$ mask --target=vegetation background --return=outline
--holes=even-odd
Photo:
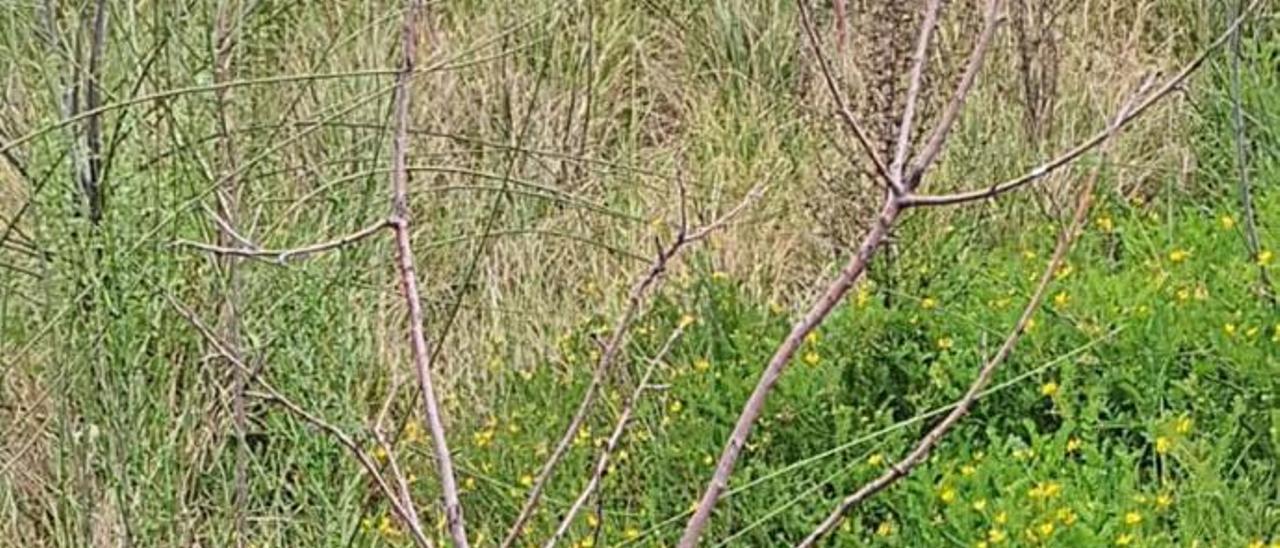
[[[278,250],[352,234],[389,210],[391,86],[399,56],[400,1],[2,1],[0,9],[0,544],[19,546],[367,546],[408,544],[382,497],[342,445],[248,387],[247,433],[236,436],[233,395],[243,385],[174,303],[219,326],[234,293],[240,349],[265,380],[373,451],[372,423],[408,420],[398,452],[432,537],[446,542],[430,445],[420,428],[391,239],[370,238],[310,257],[229,262],[179,242],[219,242],[220,187],[232,182],[235,225],[247,240]],[[851,250],[882,193],[849,153],[790,0],[461,0],[428,3],[412,90],[409,158],[415,251],[437,380],[474,545],[500,540],[587,385],[602,335],[680,214],[678,188],[686,187],[692,221],[710,221],[762,184],[768,191],[727,227],[670,265],[666,284],[644,309],[615,376],[551,484],[527,536],[544,540],[587,479],[599,447],[649,359],[679,324],[687,327],[659,368],[606,478],[602,503],[569,531],[574,545],[672,545],[762,365],[789,325]],[[913,476],[850,515],[833,545],[1280,546],[1280,319],[1260,280],[1280,265],[1280,38],[1273,4],[1264,1],[1242,28],[1238,50],[1219,49],[1189,84],[1128,128],[1110,149],[1087,230],[1055,278],[1050,301],[976,410]],[[913,212],[846,302],[808,343],[771,402],[704,543],[770,546],[802,538],[836,501],[901,454],[962,391],[1016,319],[1085,175],[1100,163],[1094,155],[1002,200]],[[932,191],[975,188],[1016,175],[1095,133],[1145,75],[1176,70],[1223,30],[1236,4],[1214,0],[1009,0],[986,67],[941,163],[927,176]],[[917,4],[852,0],[844,39],[827,1],[812,7],[855,108],[878,136],[893,134]],[[942,13],[922,116],[936,116],[982,21],[979,1],[953,0]],[[1258,245],[1250,248],[1236,144],[1242,137]],[[1232,55],[1237,56],[1243,133],[1233,123]],[[246,455],[246,493],[237,494],[237,453]]]

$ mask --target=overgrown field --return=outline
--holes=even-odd
[[[393,238],[380,232],[318,253],[231,259],[191,244],[291,249],[352,234],[385,218],[391,207],[393,96],[404,10],[400,2],[0,1],[0,546],[401,546],[413,540],[365,469],[333,435],[285,407],[256,378],[347,435],[380,466],[396,456],[431,542],[449,545],[432,442],[422,419]],[[748,201],[722,228],[673,257],[641,304],[616,364],[516,546],[546,542],[585,483],[639,382],[648,379],[595,496],[560,541],[571,546],[674,546],[766,361],[870,228],[883,191],[838,117],[792,0],[466,0],[428,3],[420,24],[407,130],[412,242],[434,372],[472,546],[500,543],[586,392],[632,288],[681,224],[703,225]],[[1021,315],[1087,178],[1098,176],[1089,217],[1017,346],[974,408],[909,477],[850,512],[828,546],[1280,546],[1280,317],[1272,288],[1280,278],[1280,38],[1273,4],[1261,1],[1233,41],[1215,50],[1190,80],[1098,150],[1000,199],[908,211],[863,278],[804,344],[777,386],[712,519],[702,545],[785,546],[806,536],[838,502],[908,451],[960,398]],[[1192,0],[1065,2],[1006,0],[988,61],[937,165],[924,175],[930,193],[981,188],[1022,174],[1098,132],[1150,74],[1166,79],[1225,31],[1236,1]],[[831,2],[808,2],[851,108],[890,157],[921,2],[851,1],[843,40]],[[938,120],[981,26],[984,0],[945,3],[917,116]],[[239,372],[216,339],[221,336],[251,373]],[[374,433],[398,439],[389,453]]]

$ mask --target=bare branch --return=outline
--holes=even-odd
[[[391,184],[392,188],[392,213],[389,223],[395,235],[398,270],[402,291],[409,313],[409,336],[418,380],[423,397],[426,425],[433,442],[438,478],[440,483],[447,526],[455,546],[461,548],[469,547],[451,454],[448,447],[442,416],[433,386],[431,356],[424,334],[424,318],[417,283],[411,240],[410,220],[411,215],[408,203],[408,177],[406,162],[408,144],[407,131],[409,124],[409,81],[413,73],[417,39],[416,32],[417,20],[422,8],[422,0],[411,0],[405,9],[402,40],[403,56],[401,69],[396,78],[394,109],[395,128],[393,140]]]
[[[417,545],[421,547],[429,547],[433,545],[420,528],[415,528],[414,524],[419,522],[412,506],[406,506],[381,474],[373,459],[350,437],[344,431],[319,417],[308,412],[260,377],[253,377],[254,382],[261,386],[268,396],[296,416],[331,435],[338,443],[350,451],[364,470],[370,476],[391,505],[393,512],[408,528]],[[253,369],[242,361],[223,341],[191,311],[166,292],[166,297],[172,307],[191,324],[214,349],[217,353],[241,370],[242,374],[252,375]]]
[[[800,15],[801,24],[817,60],[828,90],[836,106],[837,113],[848,129],[854,136],[872,162],[876,172],[885,183],[892,189],[899,192],[883,161],[879,157],[866,132],[849,109],[839,88],[821,44],[821,39],[815,31],[808,8],[806,0],[796,0]]]
[[[612,370],[616,357],[625,341],[632,323],[644,302],[644,298],[660,281],[671,259],[678,255],[685,247],[706,237],[713,231],[724,226],[764,193],[763,186],[757,186],[736,206],[710,223],[687,234],[682,230],[670,244],[660,248],[646,273],[635,283],[630,291],[626,307],[616,321],[611,335],[606,343],[594,370],[591,381],[574,415],[548,458],[539,471],[522,507],[500,546],[506,548],[514,544],[521,536],[525,525],[537,507],[542,493],[556,468],[567,452],[574,438],[584,422],[602,387]]]
[[[899,125],[895,153],[890,168],[890,175],[899,189],[907,189],[908,185],[903,179],[903,171],[909,152],[915,113],[927,63],[929,43],[936,25],[940,4],[940,0],[929,0],[920,29],[913,62],[913,66],[910,74],[904,108]]]
[[[1204,62],[1210,54],[1224,43],[1236,30],[1257,2],[1255,2],[1232,22],[1228,29],[1208,46],[1194,59],[1158,88],[1139,102],[1134,109],[1117,120],[1114,128],[1104,129],[1072,149],[1018,177],[983,189],[944,195],[923,195],[913,194],[905,196],[900,200],[903,208],[956,204],[992,198],[1016,189],[1041,178],[1074,161],[1105,141],[1119,129],[1124,127],[1147,111],[1146,110],[1181,86]]]
[[[722,492],[727,488],[729,478],[754,425],[761,414],[769,394],[807,335],[821,323],[859,278],[890,230],[901,210],[895,197],[888,196],[875,223],[869,230],[857,251],[806,314],[793,328],[777,349],[765,368],[753,392],[747,401],[731,435],[722,452],[713,476],[686,527],[679,544],[680,548],[691,548],[696,545]]]
[[[636,405],[645,390],[649,388],[648,382],[657,366],[660,364],[675,342],[683,333],[685,326],[682,324],[670,335],[658,352],[654,355],[630,397],[625,404],[610,436],[597,461],[593,475],[565,514],[555,532],[544,544],[544,548],[552,548],[567,532],[573,521],[602,481],[608,470],[609,462],[612,452],[616,449],[629,422]]]
[[[1000,5],[1000,0],[989,0],[984,18],[984,27],[974,46],[961,79],[949,102],[937,123],[925,139],[925,145],[917,157],[913,160],[904,180],[908,188],[914,188],[920,181],[924,172],[936,158],[945,143],[951,129],[963,108],[979,73],[983,67],[991,41],[999,22],[998,10]]]
[[[1081,191],[1072,221],[1059,235],[1056,247],[1032,294],[1015,325],[993,357],[984,364],[966,392],[949,413],[918,442],[914,449],[899,461],[890,465],[885,472],[844,499],[815,530],[796,546],[810,548],[837,527],[842,519],[852,508],[901,479],[926,460],[932,450],[941,440],[971,409],[993,377],[996,371],[1012,352],[1033,316],[1040,307],[1051,281],[1085,223],[1092,201],[1094,190],[1102,168],[1101,162],[1091,173]],[[1124,118],[1132,104],[1132,97],[1119,111],[1116,121]],[[1108,130],[1114,133],[1119,127],[1114,122]],[[1100,152],[1105,155],[1105,145]]]
[[[395,225],[392,221],[387,219],[383,219],[355,232],[330,240],[300,247],[285,249],[258,249],[207,244],[185,240],[176,240],[174,244],[193,248],[221,255],[234,256],[250,258],[274,258],[277,262],[282,264],[293,258],[300,258],[342,247],[352,244],[374,235],[383,229]]]

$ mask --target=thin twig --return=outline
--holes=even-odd
[[[904,107],[899,125],[895,152],[890,168],[890,175],[895,182],[896,189],[907,190],[907,185],[903,178],[903,171],[908,158],[915,113],[923,81],[924,72],[927,66],[929,44],[935,28],[941,0],[929,0],[920,29],[908,84]]]
[[[820,38],[813,26],[806,0],[797,0],[801,24],[817,60],[828,91],[836,106],[836,112],[847,128],[854,136],[872,162],[876,172],[883,181],[891,188],[897,190],[886,166],[877,153],[867,134],[848,107],[831,69],[828,59],[823,51]]]
[[[608,470],[610,457],[619,444],[636,406],[644,391],[649,388],[648,382],[656,368],[660,364],[675,342],[683,333],[685,326],[682,324],[669,336],[658,352],[654,355],[630,397],[626,402],[610,436],[599,456],[592,476],[565,514],[555,532],[544,544],[544,548],[552,548],[567,532],[576,516],[596,491]]]
[[[720,495],[726,488],[736,462],[756,421],[762,412],[769,393],[804,340],[829,314],[858,279],[894,224],[901,210],[895,197],[888,196],[875,222],[865,236],[858,250],[801,320],[793,326],[790,332],[777,349],[765,368],[753,392],[747,401],[731,435],[722,452],[715,471],[683,533],[679,546],[683,548],[694,547],[706,526]]]
[[[411,505],[406,506],[379,471],[373,459],[349,436],[342,430],[317,416],[308,412],[283,394],[260,376],[256,376],[252,379],[274,400],[294,415],[326,432],[354,455],[361,466],[387,498],[393,512],[406,526],[418,546],[429,547],[433,545],[420,528],[415,528],[414,524],[418,522],[415,511]],[[224,342],[190,310],[179,302],[171,294],[165,293],[166,297],[172,307],[191,324],[214,349],[217,353],[237,367],[246,375],[251,375],[254,369],[246,364],[230,350]]]
[[[1070,150],[1016,178],[982,189],[943,195],[925,195],[913,194],[903,197],[900,204],[905,208],[920,206],[955,204],[993,198],[1037,180],[1072,162],[1101,144],[1113,134],[1112,128],[1106,128]],[[1229,39],[1257,3],[1255,2],[1232,22],[1228,29],[1197,56],[1157,89],[1148,95],[1121,119],[1117,120],[1115,129],[1123,128],[1140,116],[1150,107],[1180,87],[1204,62],[1211,53]]]
[[[1000,5],[1000,0],[989,0],[984,18],[984,27],[975,44],[967,63],[966,68],[950,100],[937,123],[925,139],[925,145],[912,162],[904,178],[907,188],[912,189],[919,183],[923,174],[937,157],[945,143],[951,129],[967,101],[974,83],[984,64],[989,47],[999,22],[998,10]]]
[[[602,387],[612,370],[615,359],[627,337],[632,322],[645,301],[645,297],[661,280],[671,259],[680,253],[685,247],[706,237],[713,231],[724,226],[764,193],[763,186],[756,186],[742,202],[707,225],[687,234],[683,227],[670,244],[659,249],[651,265],[645,273],[633,286],[629,294],[626,307],[615,323],[610,337],[606,343],[594,370],[591,381],[574,415],[548,458],[540,469],[520,511],[501,544],[503,548],[513,545],[524,532],[524,526],[532,516],[540,500],[541,494],[587,417]]]
[[[396,78],[394,109],[395,128],[393,140],[391,181],[393,202],[389,223],[395,235],[398,270],[402,291],[409,313],[409,335],[418,380],[423,398],[426,425],[433,442],[447,526],[455,547],[466,548],[469,544],[466,534],[463,512],[457,487],[452,457],[448,447],[443,420],[431,378],[432,368],[430,352],[424,334],[424,318],[418,288],[411,242],[411,214],[408,202],[408,174],[405,168],[408,144],[409,110],[410,95],[408,85],[414,69],[417,19],[422,9],[422,0],[411,0],[405,9],[402,41],[403,55],[401,71]]]
[[[885,472],[841,501],[820,525],[796,546],[804,548],[811,547],[837,527],[843,518],[852,508],[901,479],[926,460],[932,450],[941,440],[971,409],[1000,366],[1009,356],[1042,302],[1055,273],[1084,225],[1092,202],[1093,192],[1104,163],[1100,162],[1091,173],[1081,191],[1072,221],[1059,235],[1056,247],[1021,315],[997,352],[982,368],[964,395],[950,412],[918,442],[915,448],[898,462],[891,464]],[[1129,108],[1128,104],[1122,106],[1116,120],[1123,119]],[[1112,133],[1119,128],[1114,122],[1109,129]],[[1104,146],[1100,152],[1105,156],[1106,151]]]
[[[385,228],[393,227],[394,223],[388,219],[383,219],[357,231],[331,240],[299,247],[284,249],[261,249],[223,246],[185,240],[176,240],[174,244],[193,248],[220,255],[254,258],[274,258],[276,262],[283,264],[292,258],[301,258],[352,244],[374,235]]]

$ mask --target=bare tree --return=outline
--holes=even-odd
[[[1156,89],[1138,99],[1110,125],[1088,140],[1019,177],[981,189],[940,196],[918,194],[925,174],[945,145],[948,132],[969,96],[973,79],[981,69],[991,35],[998,22],[999,0],[988,0],[984,28],[977,39],[963,76],[942,116],[908,170],[900,171],[893,169],[904,149],[899,145],[885,181],[889,189],[880,210],[855,253],[778,346],[763,370],[755,389],[749,397],[721,454],[714,472],[682,534],[679,545],[686,548],[695,546],[709,522],[713,509],[727,486],[735,465],[757,420],[763,412],[769,395],[806,336],[819,325],[856,282],[903,212],[914,207],[963,203],[988,199],[1022,187],[1070,164],[1106,141],[1114,134],[1181,85],[1204,61],[1211,52],[1222,45],[1242,22],[1244,14],[1236,18],[1226,31],[1193,60]],[[806,1],[798,0],[800,19],[815,55],[825,67],[822,44],[813,28]],[[927,5],[917,44],[927,46],[938,2],[931,0]],[[905,114],[912,111],[919,96],[909,92],[898,134],[910,131],[911,117]],[[913,61],[910,79],[915,82],[924,69],[928,55],[917,55]],[[837,106],[845,104],[829,71],[823,71]],[[857,123],[842,108],[839,113],[849,127],[859,128]],[[859,142],[865,150],[870,148],[859,135]],[[881,162],[869,153],[876,165]]]

